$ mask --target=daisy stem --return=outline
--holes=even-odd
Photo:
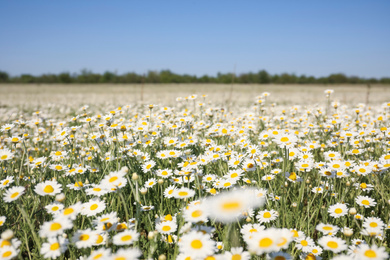
[[[128,212],[127,205],[123,196],[122,192],[120,192],[119,195],[122,201],[125,212],[126,218],[126,223],[129,219],[129,215]]]
[[[26,212],[23,208],[22,206],[17,205],[17,206],[19,210],[22,214],[24,219],[30,228],[37,247],[38,249],[38,254],[39,254],[41,246],[40,241],[38,237],[30,220]]]

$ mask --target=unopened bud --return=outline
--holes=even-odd
[[[158,185],[159,183],[160,185],[164,183],[164,180],[163,179],[159,179],[158,181]]]
[[[151,240],[154,238],[154,232],[150,231],[148,234],[148,239]]]
[[[353,215],[357,214],[357,210],[354,208],[350,208],[349,210],[349,214],[352,215]]]
[[[297,207],[297,203],[295,201],[293,204],[292,202],[292,207],[295,207],[293,208]]]
[[[121,168],[121,171],[127,173],[128,172],[128,168],[129,167],[125,166]]]
[[[251,222],[253,220],[249,217],[247,217],[246,220],[246,222]]]
[[[310,183],[310,179],[307,179],[306,182],[308,185]]]
[[[346,187],[347,185],[349,187],[351,184],[348,180],[346,183]]]
[[[133,181],[138,180],[139,177],[138,177],[137,173],[133,173],[132,178],[132,180],[135,180]]]
[[[144,195],[147,193],[147,189],[145,188],[141,188],[140,191],[141,194]]]
[[[14,234],[12,230],[10,229],[5,230],[1,235],[1,238],[4,240],[11,240],[13,238]]]
[[[347,227],[345,229],[344,227],[343,234],[348,237],[349,237],[353,235],[353,230]]]
[[[63,193],[59,193],[61,194],[57,194],[55,198],[56,201],[59,202],[63,202],[65,199],[65,194]]]
[[[161,254],[158,258],[158,260],[166,260],[167,259],[165,255],[163,254]]]

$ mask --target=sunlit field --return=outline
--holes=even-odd
[[[163,84],[159,85],[153,84],[138,85],[104,84],[38,85],[30,84],[26,85],[2,84],[0,88],[0,105],[30,107],[46,106],[50,104],[59,104],[66,105],[71,108],[75,106],[81,106],[85,104],[102,104],[106,105],[121,104],[148,104],[148,102],[160,103],[167,106],[176,106],[176,98],[188,96],[189,94],[208,95],[206,102],[211,102],[223,106],[234,104],[247,106],[254,101],[254,97],[265,91],[272,92],[271,102],[281,105],[316,105],[323,105],[323,92],[330,86],[322,85],[264,85],[248,84],[244,85],[202,84]],[[367,98],[368,89],[366,85],[332,85],[331,88],[336,89],[333,99],[348,105],[361,103],[380,104],[390,100],[390,87],[386,85],[372,85]]]
[[[325,86],[235,85],[65,85],[0,85],[0,234],[0,259],[177,259],[194,260],[303,259],[307,260],[330,259],[388,259],[390,239],[390,92],[386,86],[334,86]]]

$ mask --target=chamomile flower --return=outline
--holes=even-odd
[[[177,189],[176,186],[172,185],[168,187],[164,190],[164,197],[167,198],[171,198],[175,196],[176,190]]]
[[[274,210],[262,210],[264,211],[259,211],[257,216],[256,217],[259,221],[261,223],[268,223],[274,220],[278,217],[278,212]]]
[[[255,191],[251,189],[239,189],[223,193],[207,199],[206,198],[205,205],[207,205],[210,217],[212,219],[226,223],[235,221],[239,218],[243,217],[242,212],[243,212],[251,208],[256,208],[262,206],[265,202],[263,198],[256,197]]]
[[[344,204],[338,203],[329,207],[328,211],[331,217],[338,218],[344,216],[348,214],[348,209],[346,205]]]
[[[173,175],[172,170],[170,169],[160,169],[156,171],[156,175],[159,177],[164,178],[168,178]]]
[[[365,218],[363,223],[363,227],[367,228],[376,229],[377,229],[379,233],[385,226],[384,222],[379,218],[375,217],[369,217]]]
[[[213,254],[216,248],[215,246],[215,242],[210,238],[210,236],[201,232],[192,231],[188,233],[183,235],[178,243],[179,247],[179,251],[182,253],[187,253],[196,259],[199,258],[204,258],[208,256]]]
[[[132,230],[126,230],[117,234],[113,237],[113,243],[116,245],[130,245],[134,243],[134,242],[138,240],[139,235],[136,231]]]
[[[43,243],[41,247],[40,253],[46,258],[56,259],[57,258],[63,254],[67,250],[69,242],[67,239],[61,236],[57,236],[59,237],[50,237],[48,238],[48,242]]]
[[[5,246],[1,248],[0,249],[0,259],[5,260],[7,260],[15,258],[18,254],[18,250],[16,249],[12,246]]]
[[[81,202],[78,202],[74,204],[70,206],[69,206],[61,211],[59,214],[59,216],[62,216],[68,218],[72,220],[76,219],[77,215],[80,213],[83,206],[82,206]]]
[[[184,209],[184,217],[186,221],[194,223],[205,222],[209,221],[208,220],[208,209],[202,204],[197,204],[195,205],[191,205]]]
[[[14,155],[14,153],[10,152],[12,151],[7,148],[3,148],[5,149],[0,149],[0,162],[7,161],[13,159]]]
[[[238,259],[243,260],[249,260],[250,258],[250,253],[246,251],[241,247],[233,247],[229,250],[231,251],[225,251],[225,253],[223,255],[223,259],[230,260],[234,260]]]
[[[102,212],[106,207],[105,203],[97,198],[93,198],[95,199],[92,199],[88,202],[84,203],[82,208],[81,213],[83,215],[90,216],[94,216]]]
[[[375,200],[367,196],[358,196],[355,198],[355,202],[360,206],[364,206],[362,207],[368,208],[376,206],[377,202],[376,204]]]
[[[378,246],[374,244],[370,247],[370,246],[366,244],[362,244],[357,248],[356,252],[356,256],[358,259],[365,260],[373,259],[382,260],[388,259],[389,255],[386,251],[386,248],[384,247],[378,247]]]
[[[72,241],[75,245],[76,247],[80,249],[83,248],[87,248],[92,247],[95,243],[98,237],[97,236],[97,232],[90,229],[85,229],[87,230],[81,230],[77,231],[73,234]]]
[[[176,221],[164,221],[157,224],[156,225],[156,229],[159,233],[164,234],[169,234],[173,233],[177,230],[177,226]]]
[[[7,218],[5,217],[7,216],[0,216],[0,227],[3,226]]]
[[[61,193],[62,189],[60,184],[55,180],[53,181],[46,181],[42,183],[38,183],[35,187],[34,191],[39,195],[42,196],[53,196],[59,193]]]
[[[61,203],[55,202],[50,204],[46,206],[45,207],[46,211],[51,214],[56,215],[60,213],[64,208],[64,205]]]
[[[295,243],[295,247],[303,251],[304,252],[310,252],[311,247],[315,245],[315,244],[312,238],[302,236],[304,237],[297,238],[295,239],[296,245]]]
[[[54,237],[60,235],[62,235],[64,231],[73,227],[73,225],[69,218],[62,217],[58,216],[54,220],[43,223],[43,224],[40,229],[39,233],[40,237]]]
[[[339,253],[347,249],[347,246],[345,241],[340,238],[332,236],[324,236],[319,239],[318,242],[324,249],[324,250],[328,250],[333,252],[335,253]]]
[[[1,181],[0,182],[0,189],[3,189],[7,187],[14,182],[14,177],[12,176],[7,176],[6,178]]]
[[[150,171],[151,171],[151,170],[156,164],[155,162],[151,160],[152,161],[147,161],[142,165],[142,169],[144,173],[146,173]]]
[[[247,241],[249,251],[255,253],[256,255],[260,255],[264,253],[268,253],[279,250],[277,244],[280,243],[280,237],[278,233],[278,230],[274,228],[270,228],[259,232],[253,233],[252,237],[248,240]]]
[[[21,196],[24,194],[25,188],[21,186],[16,186],[9,188],[5,193],[3,199],[5,202],[9,203],[16,200]]]
[[[326,235],[332,234],[332,235],[337,233],[339,229],[339,227],[329,224],[325,224],[321,223],[316,226],[316,230],[320,231],[321,232]]]
[[[110,259],[111,254],[111,250],[109,249],[104,248],[100,248],[100,249],[91,252],[91,253],[87,259],[88,260],[99,260]]]
[[[124,249],[120,249],[115,253],[111,255],[110,260],[132,260],[137,259],[142,256],[142,252],[137,248],[128,248]]]
[[[185,187],[181,187],[183,188],[176,189],[173,194],[174,197],[178,199],[181,199],[193,197],[195,195],[195,191]]]

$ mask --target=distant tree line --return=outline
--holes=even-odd
[[[15,76],[11,77],[8,73],[0,70],[0,83],[12,83],[51,84],[56,83],[67,84],[76,83],[80,84],[103,83],[159,83],[216,83],[228,84],[233,82],[240,84],[332,84],[390,84],[390,78],[363,78],[355,76],[347,76],[341,73],[333,74],[326,77],[317,77],[311,76],[290,74],[286,73],[278,74],[270,74],[266,71],[262,70],[256,73],[249,72],[236,75],[232,73],[219,73],[215,76],[209,76],[207,75],[199,76],[184,74],[178,74],[174,73],[169,70],[153,71],[149,71],[144,75],[131,72],[118,75],[119,74],[108,71],[102,74],[97,73],[87,70],[82,70],[81,72],[72,74],[65,72],[58,74],[43,74],[39,76],[35,76],[28,74],[23,74],[19,76]]]

